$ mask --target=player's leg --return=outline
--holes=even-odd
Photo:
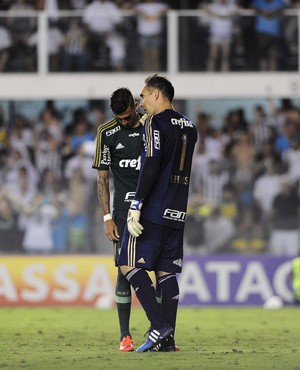
[[[131,294],[131,288],[130,284],[121,272],[118,266],[117,282],[116,280],[115,298],[118,316],[120,332],[120,351],[125,352],[134,350],[133,343],[130,331],[130,325],[131,303],[132,299]],[[117,262],[121,246],[121,242],[125,225],[126,225],[127,211],[125,212],[120,211],[114,213],[114,219],[116,223],[120,236],[120,241],[115,244],[115,262]]]
[[[173,333],[173,329],[167,324],[163,317],[160,306],[156,299],[155,288],[154,284],[146,270],[153,270],[153,267],[159,254],[159,248],[161,237],[161,226],[152,224],[143,220],[144,231],[140,237],[136,238],[132,237],[126,228],[125,228],[120,256],[118,262],[121,267],[121,270],[133,288],[150,322],[151,328],[147,340],[142,346],[138,348],[137,352],[144,352],[150,350],[161,341]]]
[[[120,351],[126,352],[134,350],[132,338],[129,327],[131,308],[131,288],[129,283],[118,267],[118,271],[116,285],[115,298],[118,315],[120,331]]]
[[[158,262],[157,267],[159,271],[157,274],[158,276],[158,283],[160,287],[161,295],[161,308],[163,316],[167,323],[173,328],[175,333],[177,315],[179,299],[179,288],[176,273],[180,273],[182,268],[183,250],[183,231],[164,227],[163,231],[162,248]],[[159,351],[174,351],[179,349],[175,345],[174,336],[169,340],[164,340],[158,348]]]
[[[158,283],[160,287],[161,295],[161,308],[163,316],[170,326],[175,330],[177,313],[179,298],[179,288],[177,278],[175,274],[169,274],[162,276],[158,279]]]

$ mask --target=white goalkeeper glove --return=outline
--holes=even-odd
[[[127,222],[128,230],[133,237],[137,237],[141,235],[143,228],[139,221],[140,219],[142,205],[143,205],[141,201],[133,200],[129,209],[127,218]]]

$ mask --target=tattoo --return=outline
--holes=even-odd
[[[98,199],[104,216],[105,215],[109,213],[110,213],[110,201],[109,180],[109,172],[107,171],[98,171],[97,187]]]

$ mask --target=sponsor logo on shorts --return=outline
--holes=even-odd
[[[119,167],[124,168],[135,168],[136,170],[140,170],[141,164],[141,158],[139,155],[138,159],[123,159],[119,161]]]
[[[145,261],[143,257],[141,258],[136,262],[138,263],[145,264]]]
[[[121,128],[121,126],[118,126],[106,132],[106,135],[107,137],[112,135],[119,131]]]
[[[174,260],[173,263],[174,264],[180,267],[182,267],[182,259],[176,259],[178,260]]]
[[[186,212],[181,211],[177,210],[170,209],[166,208],[164,212],[163,217],[164,218],[175,221],[181,222],[185,222],[186,216]]]

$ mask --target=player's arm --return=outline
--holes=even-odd
[[[104,219],[105,231],[107,238],[112,241],[116,241],[119,240],[119,235],[116,224],[111,217],[110,206],[110,201],[109,178],[109,171],[105,170],[99,170],[98,173],[97,183],[97,187],[98,199],[100,204]]]
[[[157,126],[156,135],[156,140],[153,140],[154,133],[153,132],[153,127],[150,122],[145,131],[146,142],[151,143],[156,142],[153,148],[152,144],[148,149],[147,148],[145,161],[140,173],[137,187],[134,200],[132,202],[128,214],[127,223],[128,229],[132,236],[137,237],[142,234],[143,227],[140,223],[140,216],[143,203],[147,198],[150,191],[159,173],[160,169],[161,158],[160,154],[161,150],[160,136]]]
[[[135,199],[143,202],[147,197],[159,173],[160,169],[160,158],[159,156],[155,156],[153,157],[146,157],[145,160],[144,165],[141,171],[135,195]]]

